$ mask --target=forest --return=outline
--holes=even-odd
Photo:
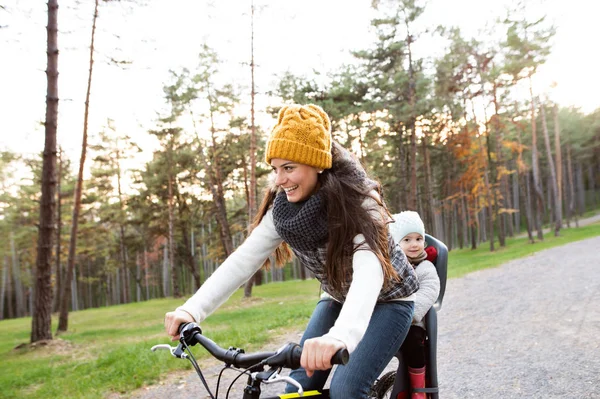
[[[493,252],[506,245],[506,238],[525,234],[532,244],[544,239],[544,227],[554,234],[575,225],[584,212],[600,207],[600,108],[588,113],[556,103],[551,92],[535,87],[535,74],[551,53],[555,27],[544,18],[527,19],[524,5],[518,4],[479,37],[467,37],[455,26],[437,26],[421,32],[419,21],[427,6],[416,0],[376,0],[371,3],[378,17],[370,21],[378,39],[369,47],[352,50],[353,61],[332,72],[301,76],[285,71],[267,92],[256,92],[254,51],[247,65],[249,87],[244,90],[228,79],[218,48],[203,44],[194,65],[173,70],[163,79],[163,110],[146,133],[159,144],[148,161],[140,165],[133,162],[142,150],[130,132],[116,128],[107,114],[104,128],[88,132],[87,117],[94,109],[94,43],[97,24],[105,23],[98,13],[111,2],[95,0],[95,11],[89,20],[90,31],[87,90],[81,156],[69,158],[56,142],[62,131],[55,119],[61,102],[55,86],[61,60],[56,35],[61,23],[57,0],[48,0],[46,141],[43,153],[29,156],[6,150],[0,152],[0,254],[1,260],[0,319],[33,316],[32,341],[51,338],[47,332],[51,313],[60,313],[59,333],[68,329],[68,312],[164,297],[184,297],[194,292],[245,238],[270,174],[262,149],[280,106],[290,103],[313,103],[322,106],[331,117],[334,139],[354,152],[371,175],[381,182],[389,211],[418,210],[428,233],[442,240],[450,249],[486,246]],[[252,285],[311,277],[296,260],[282,269],[262,269],[245,287],[246,296],[252,296]],[[424,35],[433,35],[445,43],[444,55],[424,58],[418,50]],[[259,111],[272,115],[270,124],[256,119],[256,96],[268,96],[270,106]],[[254,46],[252,33],[247,35],[248,46]]]

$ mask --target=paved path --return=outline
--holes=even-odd
[[[448,281],[443,307],[439,315],[438,366],[441,398],[561,398],[600,398],[600,236],[539,252],[531,256],[507,263],[499,267],[476,272]],[[169,398],[205,398],[205,391],[194,372],[171,376],[164,383],[144,388],[126,396],[141,399]],[[217,369],[208,368],[207,375],[213,388]],[[278,340],[284,342],[298,337],[296,332]],[[268,386],[268,392],[279,391]],[[269,348],[276,348],[279,342]],[[239,398],[240,394],[229,397]]]
[[[439,315],[439,377],[443,398],[600,398],[600,236],[539,252],[526,258],[509,262],[500,267],[472,273],[462,278],[449,280],[443,308]]]

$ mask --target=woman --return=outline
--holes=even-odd
[[[338,368],[331,381],[330,398],[359,398],[367,396],[370,386],[398,350],[412,321],[414,293],[418,287],[417,277],[404,254],[391,238],[386,225],[392,220],[381,198],[380,186],[369,178],[359,162],[344,148],[332,141],[330,120],[321,108],[313,104],[285,106],[280,110],[277,123],[273,129],[266,150],[266,162],[272,166],[275,188],[267,190],[250,234],[244,242],[217,270],[184,305],[165,315],[165,329],[176,341],[178,326],[183,322],[201,322],[257,271],[275,250],[277,264],[284,264],[291,256],[290,249],[321,283],[326,296],[318,303],[301,340],[302,349],[301,367],[290,374],[307,390],[322,389],[330,372],[330,359],[337,350],[345,348],[351,353],[349,364]],[[287,385],[288,393],[296,389]]]

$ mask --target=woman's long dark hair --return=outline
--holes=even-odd
[[[359,161],[346,149],[334,141],[332,145],[332,167],[323,171],[319,176],[320,189],[324,196],[326,206],[328,226],[328,243],[325,269],[329,283],[334,290],[340,290],[347,272],[352,266],[352,255],[359,245],[353,245],[353,238],[358,234],[363,234],[366,242],[382,264],[385,285],[399,278],[390,260],[387,222],[390,217],[389,213],[383,202],[380,184],[370,179]],[[277,187],[268,187],[251,228],[256,228],[272,204],[277,194]],[[287,244],[283,243],[275,252],[276,265],[281,266],[291,259],[292,252]]]

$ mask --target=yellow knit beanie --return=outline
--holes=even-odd
[[[322,108],[316,105],[311,104],[307,105],[295,105],[285,106],[279,111],[278,120],[270,135],[265,156],[266,162],[270,164],[271,158],[278,158],[312,166],[322,169],[327,169],[332,167],[331,142],[331,127],[329,118]]]

